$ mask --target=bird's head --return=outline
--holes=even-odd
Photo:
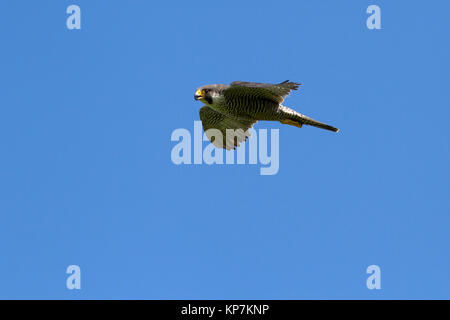
[[[198,100],[204,103],[209,104],[213,104],[215,100],[221,97],[222,91],[228,86],[224,85],[215,84],[213,85],[208,85],[200,87],[196,90],[194,97],[195,100]]]

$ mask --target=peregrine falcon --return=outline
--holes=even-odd
[[[304,125],[308,125],[336,132],[340,131],[336,128],[331,126],[317,121],[282,105],[285,97],[289,94],[291,90],[297,90],[300,84],[288,80],[277,84],[273,84],[236,81],[229,85],[219,84],[206,85],[197,89],[195,93],[194,98],[204,103],[204,105],[200,110],[200,118],[202,122],[203,128],[210,141],[217,147],[229,150],[234,149],[250,135],[248,131],[258,120],[278,121],[284,124],[295,126],[300,128]],[[216,139],[218,130],[220,131],[222,139]],[[227,129],[232,129],[233,134],[227,134]]]

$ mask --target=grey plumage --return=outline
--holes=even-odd
[[[205,105],[200,109],[200,117],[204,129],[211,142],[218,147],[229,149],[234,148],[247,139],[249,135],[248,130],[259,120],[279,121],[282,123],[300,127],[304,124],[336,132],[339,130],[329,125],[319,122],[282,105],[281,104],[286,96],[293,90],[297,90],[300,84],[294,82],[286,81],[276,84],[245,82],[236,81],[228,85],[219,84],[203,86],[197,89],[194,99],[202,101]],[[227,135],[227,129],[237,130],[234,136]],[[216,138],[222,134],[222,139]]]

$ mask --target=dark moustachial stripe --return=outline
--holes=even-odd
[[[213,100],[211,96],[207,94],[205,97],[205,100],[208,102],[206,103],[212,104],[213,102]]]

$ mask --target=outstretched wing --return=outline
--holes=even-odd
[[[239,146],[241,142],[245,142],[250,135],[249,130],[257,121],[253,120],[239,119],[237,120],[220,113],[207,106],[203,106],[200,110],[200,119],[201,119],[203,128],[209,140],[218,148],[224,148],[228,150],[234,149]],[[227,135],[227,129],[233,129],[228,131]]]
[[[297,90],[301,84],[293,82],[287,80],[276,85],[275,84],[248,82],[236,81],[231,83],[229,88],[224,91],[224,94],[234,96],[239,95],[254,98],[268,100],[278,103],[282,103],[285,97],[289,94],[291,90]]]

